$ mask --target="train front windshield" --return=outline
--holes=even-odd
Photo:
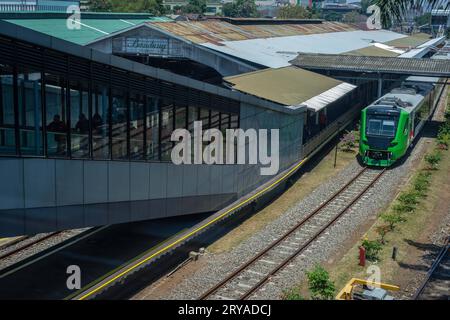
[[[397,117],[392,117],[376,115],[369,115],[367,119],[367,124],[366,135],[371,136],[375,136],[388,137],[392,138],[395,137],[397,121]]]

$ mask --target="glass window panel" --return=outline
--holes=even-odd
[[[239,116],[236,114],[231,114],[231,121],[230,128],[234,129],[238,128],[239,122]]]
[[[186,128],[186,119],[187,115],[186,114],[187,108],[185,107],[178,107],[177,105],[176,109],[175,120],[175,129]]]
[[[144,96],[136,94],[132,94],[130,98],[130,158],[134,160],[144,160]]]
[[[173,111],[173,107],[174,107],[173,103],[167,100],[163,100],[161,108],[161,160],[170,160],[170,155],[173,144],[174,143],[170,140],[173,129],[174,116]]]
[[[211,128],[215,128],[220,129],[220,112],[211,110]]]
[[[202,123],[202,129],[205,130],[210,128],[210,122],[209,124],[210,116],[210,111],[209,109],[205,109],[201,108],[200,111],[200,120]]]
[[[0,154],[16,154],[15,141],[15,135],[14,104],[13,83],[14,79],[13,74],[13,67],[0,63]]]
[[[74,81],[70,81],[70,91],[71,133],[71,156],[74,158],[89,158],[89,138],[90,116],[88,108],[89,98],[89,94],[87,86],[79,82]]]
[[[41,73],[35,70],[26,70],[19,67],[17,81],[18,93],[19,124],[21,155],[43,155],[43,144],[42,121],[41,91],[42,87]]]
[[[225,133],[225,130],[229,128],[230,128],[230,114],[226,113],[221,113],[221,119],[220,128],[223,133]]]
[[[127,159],[127,119],[128,115],[125,94],[125,92],[117,89],[112,89],[112,107],[111,105],[112,112],[112,159]]]
[[[195,107],[189,107],[188,110],[188,130],[191,132],[193,132],[194,126],[194,122],[199,120],[199,108]]]
[[[92,130],[92,141],[93,155],[94,159],[107,159],[110,157],[109,144],[109,119],[108,115],[109,111],[109,94],[107,86],[96,85],[93,90],[92,99],[92,103],[93,113],[91,122]]]
[[[153,97],[148,97],[147,102],[147,106],[146,125],[147,129],[146,133],[147,137],[147,160],[158,160],[159,158],[158,149],[159,145],[159,116],[158,99]]]
[[[66,103],[66,86],[65,81],[62,77],[50,74],[45,74],[45,96],[46,112],[47,144],[47,155],[52,156],[63,157],[67,155],[67,132],[68,134],[67,126]]]

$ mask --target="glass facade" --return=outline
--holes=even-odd
[[[0,63],[0,152],[4,154],[16,154],[15,131],[14,93],[13,91],[14,73],[12,67],[8,65]]]
[[[126,77],[118,80],[115,71],[107,66],[99,64],[90,66],[90,62],[86,60],[86,68],[81,60],[77,62],[75,73],[71,72],[70,59],[55,61],[56,57],[37,64],[33,61],[30,65],[22,59],[2,61],[4,57],[0,56],[0,156],[15,156],[128,161],[170,161],[171,150],[175,143],[170,140],[173,129],[186,128],[192,133],[194,121],[202,121],[203,130],[213,127],[223,131],[228,128],[236,128],[238,124],[239,103],[233,100],[227,101],[212,94],[194,90],[184,104],[177,95],[164,89],[164,83],[155,79],[143,77],[135,84],[128,80],[125,72],[120,73]],[[30,66],[45,65],[55,62],[55,67],[38,68]],[[45,59],[45,55],[33,54],[34,57]],[[188,101],[198,101],[198,105],[190,105]],[[171,84],[174,91],[179,85]],[[152,86],[160,86],[156,91]],[[163,96],[157,96],[154,92],[158,92]],[[27,50],[40,50],[36,47]]]

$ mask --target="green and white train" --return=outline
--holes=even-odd
[[[372,166],[388,167],[406,154],[414,139],[424,127],[425,123],[431,116],[436,106],[443,86],[438,84],[440,79],[429,77],[418,77],[414,76],[406,79],[400,88],[393,89],[393,90],[362,110],[360,133],[360,146],[359,150],[363,163]]]

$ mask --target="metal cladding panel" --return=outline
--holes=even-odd
[[[25,224],[25,234],[34,234],[46,232],[50,230],[56,230],[58,226],[57,223],[57,213],[56,206],[52,208],[38,208],[30,209],[26,210],[25,219],[26,223]]]
[[[1,213],[0,218],[1,218],[0,229],[0,234],[3,237],[7,237],[19,235],[25,235],[25,209],[17,209],[15,210],[9,210]]]
[[[56,160],[56,205],[59,206],[73,205],[83,203],[84,198],[83,191],[83,161],[79,160],[74,160],[70,161],[64,160]]]
[[[130,222],[131,221],[130,206],[130,202],[113,202],[107,204],[108,208],[108,224],[115,224],[119,223]]]
[[[182,196],[183,180],[183,167],[179,165],[175,165],[170,163],[171,164],[167,164],[168,168],[167,175],[167,197],[170,198],[176,197],[180,197]]]
[[[132,201],[139,200],[144,200],[148,199],[149,192],[150,176],[149,164],[145,163],[140,163],[134,162],[130,164],[130,196]]]
[[[71,77],[77,77],[83,79],[88,79],[90,74],[90,64],[88,60],[83,59],[72,56],[68,56],[69,66],[69,73]]]
[[[55,160],[39,159],[24,159],[24,181],[25,203],[25,208],[46,207],[53,207],[56,203],[55,180]]]
[[[183,165],[183,184],[182,193],[183,197],[190,196],[194,196],[198,194],[197,189],[198,169],[198,165],[193,164],[191,165]]]
[[[106,225],[108,224],[108,207],[103,204],[91,204],[93,205],[88,205],[84,207],[84,210],[85,224],[89,226]]]
[[[16,59],[16,51],[14,46],[13,45],[12,40],[6,38],[0,37],[0,56],[2,57],[2,61],[5,62],[13,63]]]
[[[130,162],[119,162],[110,161],[108,164],[108,202],[129,201],[130,199]]]
[[[150,189],[149,198],[152,199],[165,198],[167,195],[167,179],[168,163],[150,163]]]
[[[23,208],[24,206],[23,165],[23,159],[0,159],[0,209],[8,209]]]
[[[85,221],[85,215],[84,210],[77,206],[66,206],[62,207],[56,207],[57,215],[57,226],[64,226],[65,229],[69,229],[78,228],[83,225],[84,225]]]
[[[84,161],[84,203],[89,204],[107,202],[108,200],[108,167],[106,161]]]

